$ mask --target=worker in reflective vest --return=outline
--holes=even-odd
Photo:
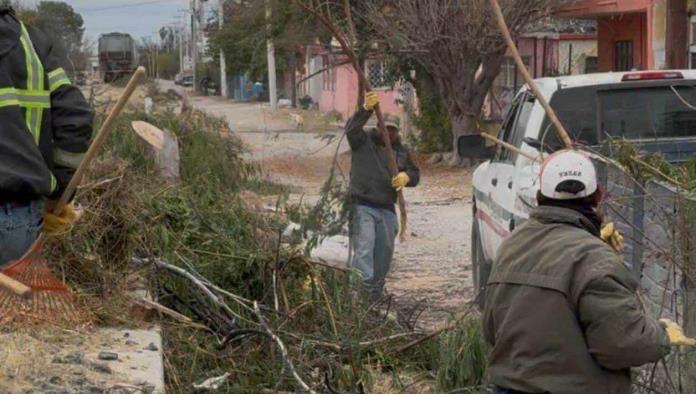
[[[10,7],[0,6],[0,267],[22,256],[36,239],[42,227],[49,234],[61,232],[70,227],[76,216],[74,207],[70,204],[59,217],[47,213],[65,189],[89,146],[92,130],[93,114],[82,93],[69,80],[51,43],[43,33],[20,22]]]

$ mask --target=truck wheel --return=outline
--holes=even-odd
[[[477,220],[476,222],[475,216],[472,225],[471,255],[472,265],[472,272],[475,295],[477,295],[475,301],[479,309],[482,310],[485,304],[486,296],[486,286],[490,273],[491,267],[484,257]]]

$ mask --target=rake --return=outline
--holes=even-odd
[[[60,279],[56,278],[50,270],[48,262],[39,255],[44,238],[42,233],[29,250],[23,257],[3,268],[0,274],[0,324],[16,320],[47,321],[57,322],[56,319],[67,321],[82,321],[83,317],[74,304],[73,294]],[[55,215],[60,215],[80,183],[90,164],[111,132],[114,121],[120,114],[144,76],[146,71],[143,67],[139,67],[132,76],[121,96],[103,124],[53,211]]]

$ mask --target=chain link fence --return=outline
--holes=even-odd
[[[696,289],[694,285],[696,241],[696,195],[668,184],[649,179],[638,179],[616,165],[597,162],[602,184],[607,192],[604,211],[609,219],[614,222],[625,238],[626,246],[623,256],[627,267],[632,270],[640,284],[640,293],[646,313],[656,318],[669,318],[680,324],[689,336],[696,336]],[[696,355],[677,348],[665,360],[644,367],[636,371],[635,382],[637,392],[654,393],[696,393]]]

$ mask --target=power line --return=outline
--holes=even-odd
[[[116,9],[133,8],[148,5],[156,4],[160,3],[171,2],[171,0],[154,0],[150,1],[146,1],[138,3],[128,4],[98,8],[83,9],[79,12],[84,13],[98,12],[112,10]]]

